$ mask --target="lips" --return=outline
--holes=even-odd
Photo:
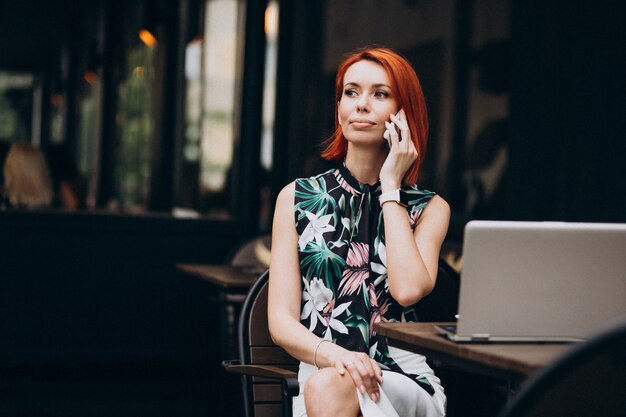
[[[365,119],[355,119],[350,121],[350,124],[356,128],[366,128],[371,127],[375,125],[375,123],[369,120]]]

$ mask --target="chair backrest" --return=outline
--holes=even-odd
[[[450,266],[444,259],[440,258],[436,283],[432,292],[417,303],[415,308],[418,320],[422,322],[451,322],[456,321],[456,316],[458,308],[458,304],[460,284],[460,278],[459,273]]]
[[[623,322],[574,348],[525,384],[519,392],[503,410],[500,417],[533,417],[566,416],[570,417],[595,416],[612,417],[623,416],[626,412],[626,322]]]
[[[282,349],[274,344],[268,331],[267,301],[269,270],[262,274],[249,291],[243,305],[239,321],[239,354],[242,364],[272,365],[291,370],[297,372],[299,362]],[[282,408],[281,386],[279,381],[264,378],[243,376],[242,381],[243,385],[244,405],[247,417],[277,417],[282,415]]]
[[[271,247],[271,234],[260,234],[246,239],[239,244],[231,251],[227,257],[227,263],[233,266],[254,267],[258,267],[264,269],[269,266],[269,255]]]

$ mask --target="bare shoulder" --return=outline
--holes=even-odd
[[[282,189],[278,195],[277,200],[277,205],[282,205],[287,204],[292,205],[294,201],[295,191],[295,181],[288,184]]]
[[[450,207],[448,203],[439,195],[434,195],[427,205],[423,213],[430,212],[435,212],[439,215],[449,219],[450,215]]]
[[[431,230],[435,230],[439,232],[438,234],[447,233],[447,231],[450,219],[450,206],[441,196],[435,195],[427,204],[419,219],[418,224],[422,228],[426,227]]]
[[[273,272],[270,275],[270,292],[272,288],[272,282],[282,282],[277,288],[285,288],[285,283],[295,281],[299,286],[299,263],[297,250],[298,238],[294,214],[294,197],[295,187],[293,182],[283,188],[278,195],[275,211],[272,230],[272,249],[270,259],[270,270]]]
[[[274,235],[278,231],[283,230],[292,223],[283,221],[292,215],[294,209],[295,195],[295,182],[291,182],[282,189],[278,195],[275,208],[273,225]]]

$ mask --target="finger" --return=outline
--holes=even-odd
[[[368,360],[367,366],[364,366],[364,372],[365,372],[362,376],[367,392],[371,396],[378,393],[378,380],[377,376]]]
[[[336,361],[335,363],[335,367],[338,373],[343,376],[346,372],[346,366],[340,361]]]
[[[378,383],[380,384],[382,383],[383,375],[382,369],[381,369],[379,365],[375,360],[371,359],[370,360],[375,373]]]
[[[370,375],[369,371],[362,360],[357,360],[357,361],[346,364],[351,376],[352,376],[356,386],[362,394],[368,394],[371,396],[372,393],[377,392],[377,385],[373,379],[374,375]]]
[[[366,394],[367,390],[363,379],[356,363],[357,362],[350,362],[346,364],[346,368],[353,381],[355,386],[362,394]]]
[[[378,392],[378,384],[382,382],[382,372],[379,367],[377,363],[368,356],[365,362],[368,374],[369,380],[373,388],[372,392]]]
[[[361,363],[365,372],[365,374],[364,375],[372,379],[376,379],[376,373],[374,367],[373,367],[371,358],[365,354],[365,358],[362,359]]]
[[[390,146],[393,147],[395,143],[397,145],[399,141],[399,138],[394,123],[389,122],[385,121],[385,125],[388,133]]]
[[[374,368],[369,357],[365,355],[366,356],[356,363],[358,368],[361,373],[361,377],[363,381],[363,385],[365,388],[368,394],[373,401],[377,402],[379,398],[379,392],[378,379]]]
[[[404,113],[402,111],[396,115],[392,115],[391,119],[393,125],[397,126],[397,129],[400,133],[398,139],[402,150],[406,150],[409,142],[410,142],[410,134]]]
[[[418,152],[416,147],[412,140],[408,140],[408,149],[407,149],[412,158],[412,161],[414,161],[419,157]]]

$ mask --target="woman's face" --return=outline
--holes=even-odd
[[[383,136],[385,129],[385,121],[390,121],[390,114],[395,114],[399,110],[396,100],[392,95],[390,80],[384,68],[380,64],[367,60],[361,60],[351,65],[345,73],[343,81],[343,91],[338,107],[338,121],[347,140],[351,142],[372,143],[380,144],[384,141]]]

